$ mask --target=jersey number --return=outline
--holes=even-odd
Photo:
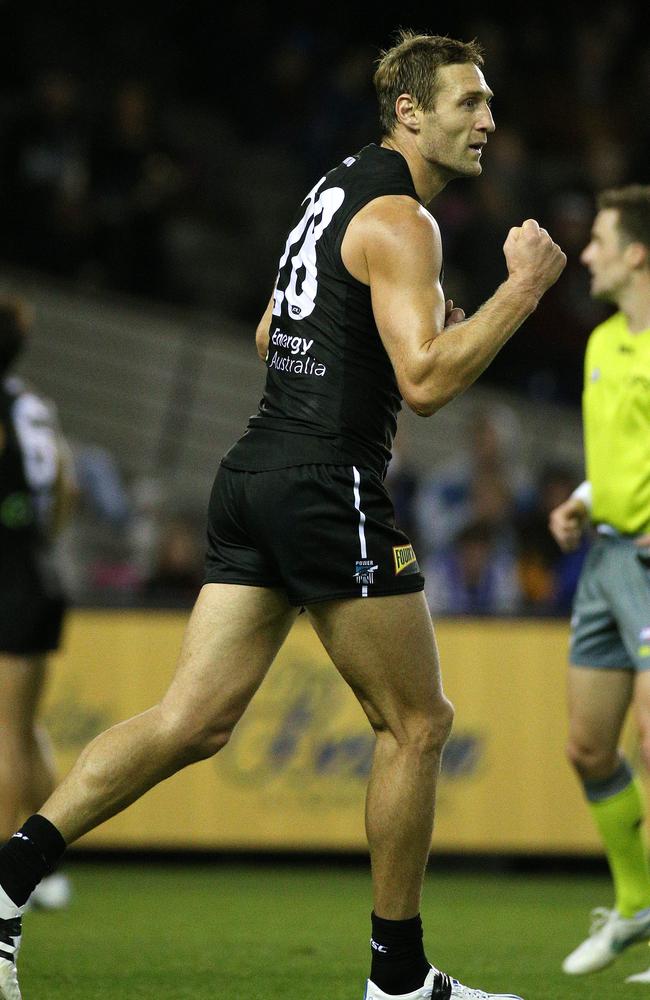
[[[23,463],[26,478],[30,488],[37,491],[50,488],[56,480],[58,468],[58,452],[56,432],[52,425],[50,411],[42,401],[33,395],[26,393],[20,395],[14,405],[14,424],[23,455]]]
[[[345,198],[344,190],[337,187],[329,188],[318,194],[326,178],[322,178],[307,197],[305,213],[289,235],[280,263],[274,296],[273,314],[277,316],[281,314],[282,303],[286,300],[291,317],[295,319],[303,319],[310,315],[314,308],[318,287],[318,277],[316,259],[316,244]],[[290,257],[290,268],[285,267]]]

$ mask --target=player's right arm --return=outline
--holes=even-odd
[[[255,339],[257,352],[262,361],[266,361],[269,343],[269,335],[273,309],[274,303],[274,296],[272,296],[263,315],[256,329],[256,334]]]
[[[440,283],[442,252],[438,226],[430,214],[411,197],[388,196],[376,199],[360,211],[349,224],[342,246],[343,262],[352,275],[370,287],[374,317],[383,343],[392,363],[402,397],[410,408],[422,416],[429,416],[471,385],[489,364],[495,355],[536,307],[543,293],[557,280],[566,263],[566,256],[533,219],[510,231],[504,247],[508,278],[473,316],[445,328],[445,299]]]
[[[579,546],[583,533],[589,522],[589,511],[584,501],[574,495],[553,509],[549,517],[549,530],[562,551],[567,552],[575,551]]]

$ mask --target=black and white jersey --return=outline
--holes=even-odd
[[[44,544],[50,533],[59,464],[59,452],[56,414],[54,408],[16,377],[7,377],[0,381],[0,549],[4,553],[11,549]]]
[[[355,465],[371,469],[383,476],[388,463],[401,401],[393,368],[381,341],[373,315],[369,287],[356,280],[346,269],[341,259],[341,246],[350,220],[369,202],[384,195],[406,195],[418,200],[406,160],[400,153],[372,144],[350,157],[320,180],[304,200],[280,260],[269,337],[266,386],[257,414],[251,417],[246,434],[226,455],[223,463],[230,468],[261,471],[312,463]]]
[[[66,603],[52,548],[49,542],[55,508],[59,465],[59,437],[55,409],[17,378],[0,379],[0,651],[19,656],[41,655],[58,648]]]

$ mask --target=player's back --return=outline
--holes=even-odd
[[[370,201],[386,195],[406,195],[418,200],[406,161],[398,152],[371,144],[324,176],[307,196],[288,237],[279,266],[269,338],[266,385],[258,412],[249,422],[247,434],[229,451],[223,463],[236,469],[270,469],[308,463],[351,464],[372,468],[382,476],[390,456],[400,398],[393,369],[379,336],[373,316],[370,289],[350,275],[341,258],[341,245],[351,219]]]
[[[59,461],[55,409],[18,378],[7,377],[0,382],[0,558],[7,559],[10,553],[21,553],[24,559],[27,551],[46,546],[54,504]]]

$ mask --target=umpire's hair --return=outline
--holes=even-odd
[[[624,240],[628,242],[641,242],[650,252],[650,185],[631,185],[621,188],[606,190],[599,195],[597,201],[598,210],[613,209],[618,210],[619,216],[618,227]]]
[[[403,29],[398,32],[394,46],[381,52],[374,78],[374,84],[379,104],[380,122],[385,135],[391,134],[397,122],[395,108],[397,98],[402,94],[409,94],[423,111],[429,111],[433,109],[437,92],[437,71],[439,67],[454,64],[473,63],[478,66],[483,66],[482,48],[477,41],[463,42],[444,36],[419,34],[407,29]]]
[[[0,295],[0,375],[4,375],[20,353],[25,343],[25,336],[29,322],[28,316],[29,312],[27,307],[23,301],[15,297]]]

